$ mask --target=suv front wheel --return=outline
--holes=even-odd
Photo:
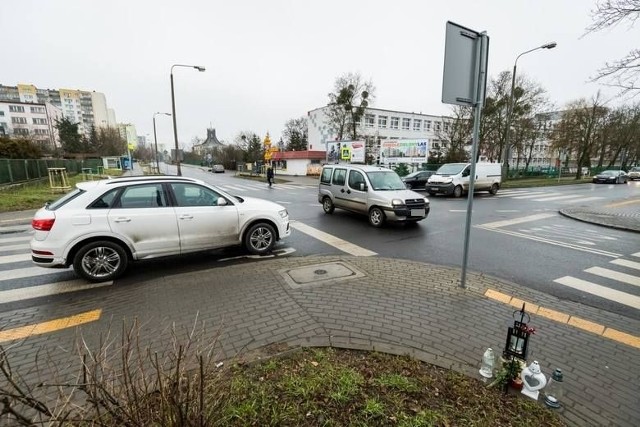
[[[245,248],[252,254],[257,255],[263,255],[272,251],[276,240],[276,233],[273,227],[267,223],[258,223],[251,226],[245,234],[244,241]]]
[[[91,282],[97,282],[113,280],[123,274],[127,267],[128,263],[127,253],[119,244],[108,241],[96,241],[87,244],[80,248],[74,257],[73,266],[74,270],[78,275]]]
[[[376,207],[372,207],[369,212],[369,221],[371,225],[377,228],[382,227],[385,221],[385,215],[381,208]]]

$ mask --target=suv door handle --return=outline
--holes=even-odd
[[[344,188],[341,188],[340,191],[342,193],[346,192],[345,191]]]
[[[127,218],[122,217],[114,219],[114,222],[117,223],[130,222],[131,220],[131,218]]]
[[[345,191],[348,193],[346,194],[351,194],[351,191],[349,190]]]
[[[193,216],[189,214],[182,214],[184,215],[180,215],[179,219],[184,220],[193,219]]]

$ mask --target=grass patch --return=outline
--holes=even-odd
[[[6,212],[26,210],[37,209],[41,208],[47,202],[53,201],[62,196],[65,192],[53,191],[50,187],[48,179],[41,180],[43,181],[25,183],[11,186],[0,189],[0,212]],[[82,173],[68,177],[68,181],[71,188],[78,182],[86,181],[87,179]],[[122,170],[108,169],[104,171],[105,175],[114,176],[122,175]],[[98,175],[94,175],[94,179],[99,179]]]
[[[321,426],[353,425],[357,426],[384,425],[409,427],[451,425],[528,426],[532,425],[561,426],[565,425],[557,415],[534,401],[516,394],[503,395],[499,390],[486,388],[480,381],[409,358],[376,353],[333,349],[304,349],[285,358],[278,358],[259,365],[238,365],[231,368],[232,390],[223,404],[225,416],[215,422],[220,426],[262,425]]]

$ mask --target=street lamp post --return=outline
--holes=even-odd
[[[514,95],[514,91],[516,79],[516,74],[517,62],[520,57],[528,53],[541,49],[554,49],[558,44],[554,41],[537,47],[524,52],[518,55],[515,60],[512,75],[512,80],[507,115],[507,120],[505,134],[505,146],[503,164],[505,171],[505,181],[508,175],[510,155],[510,148],[509,137],[513,111]]]
[[[192,65],[174,64],[171,68],[170,78],[171,88],[172,113],[173,121],[174,134],[175,150],[175,157],[177,168],[177,175],[181,177],[181,170],[179,153],[179,149],[176,118],[175,105],[174,87],[173,70],[174,67],[182,67],[193,68],[201,72],[205,72],[205,67],[201,66]]]
[[[170,116],[172,115],[169,113],[165,113],[157,112],[153,114],[153,127],[154,135],[155,153],[154,157],[156,165],[157,172],[158,174],[160,173],[159,169],[158,150],[157,142],[156,127],[156,123],[155,119],[156,115],[161,115],[159,114]]]

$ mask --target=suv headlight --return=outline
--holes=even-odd
[[[287,219],[288,215],[288,213],[286,209],[282,209],[284,210],[281,210],[277,213],[282,217],[280,218]]]
[[[392,206],[400,206],[404,205],[404,201],[400,199],[393,199],[391,202]]]

